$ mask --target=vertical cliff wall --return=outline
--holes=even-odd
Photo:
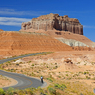
[[[83,25],[80,24],[78,19],[73,18],[69,18],[67,15],[63,16],[59,16],[58,14],[51,14],[53,13],[47,15],[43,15],[37,18],[33,18],[32,20],[28,22],[22,23],[22,27],[21,25],[22,30],[35,29],[37,30],[42,29],[46,31],[49,30],[53,30],[54,29],[62,31],[67,31],[78,34],[83,35]]]

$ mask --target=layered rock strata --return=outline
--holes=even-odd
[[[66,44],[72,47],[90,47],[84,43],[82,43],[82,42],[71,39],[58,38],[55,38],[60,41],[61,41],[61,42]]]
[[[32,20],[28,22],[22,23],[22,27],[21,25],[22,30],[35,29],[37,30],[42,29],[46,31],[49,30],[53,30],[54,29],[62,31],[67,31],[78,34],[83,35],[83,25],[81,25],[78,19],[74,18],[70,18],[66,15],[64,16],[60,16],[57,14],[53,14],[51,13],[47,15],[43,15],[37,18],[33,18]]]
[[[23,54],[35,52],[45,52],[50,51],[48,52],[63,51],[71,51],[73,50],[72,47],[69,46],[53,38],[46,35],[41,35],[37,33],[33,34],[29,33],[23,33],[11,32],[7,31],[9,32],[0,32],[0,50],[0,54],[2,54],[5,52],[6,52],[8,51],[10,55],[13,51],[14,52],[17,54]],[[21,51],[23,53],[18,53]],[[1,52],[4,52],[2,53]]]

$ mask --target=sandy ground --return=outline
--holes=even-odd
[[[5,87],[12,86],[17,84],[17,81],[11,78],[3,76],[0,76],[0,88]]]
[[[81,82],[79,83],[83,84],[88,87],[89,87],[91,88],[88,88],[92,90],[89,90],[93,92],[93,88],[95,88],[95,51],[66,51],[62,52],[57,52],[49,54],[44,55],[32,56],[19,59],[15,60],[11,61],[13,62],[2,64],[1,68],[2,67],[4,67],[4,69],[18,73],[25,74],[29,76],[36,77],[40,78],[41,74],[46,80],[48,77],[52,77],[57,80],[60,81],[60,80],[64,82],[64,81],[67,82],[71,82],[71,83],[79,81],[77,82]]]
[[[45,71],[48,72],[57,72],[55,73],[61,72],[61,73],[65,71],[73,72],[74,73],[83,72],[87,71],[92,74],[93,73],[94,75],[95,69],[95,51],[66,51],[62,52],[57,52],[52,54],[46,55],[36,56],[23,58],[22,60],[26,62],[30,61],[35,64],[42,64],[40,63],[48,64],[52,64],[50,63],[55,64],[57,63],[58,65],[57,64],[58,68],[57,69],[47,70]],[[88,84],[89,85],[93,85],[91,86],[95,87],[95,80],[85,80],[81,79],[78,81],[83,82],[84,82]],[[20,65],[23,67],[21,68],[29,68],[29,67],[28,63],[27,65],[25,64]],[[82,77],[84,77],[84,75],[79,76]],[[92,78],[95,76],[91,76]]]

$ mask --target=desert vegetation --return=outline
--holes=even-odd
[[[81,67],[82,61],[77,61],[75,66],[73,62],[71,59],[66,59],[62,62],[64,63],[59,62],[59,59],[57,59],[58,57],[56,59],[49,57],[53,55],[53,52],[52,54],[48,54],[42,55],[32,56],[19,59],[10,61],[0,65],[0,69],[5,70],[9,72],[12,72],[24,74],[31,77],[35,77],[40,79],[40,76],[43,76],[45,81],[48,83],[47,87],[43,88],[38,87],[37,89],[33,88],[28,88],[24,90],[18,90],[11,88],[7,91],[11,91],[10,92],[4,91],[5,95],[16,95],[14,94],[20,95],[24,94],[31,95],[36,95],[34,94],[41,95],[94,95],[93,90],[95,86],[94,84],[95,80],[95,75],[94,71],[90,69],[85,69],[85,67],[83,71],[83,67],[85,66],[88,66],[88,60],[84,61],[84,63]],[[91,69],[93,65],[94,67],[94,62],[92,62],[90,63]],[[14,93],[12,94],[7,94],[9,93]]]

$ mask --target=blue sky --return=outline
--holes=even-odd
[[[90,39],[91,40],[95,42],[95,1],[93,0],[0,0],[0,29],[2,29],[6,31],[19,31],[21,28],[21,23],[24,22],[30,21],[32,18],[51,13],[58,13],[60,16],[67,15],[71,18],[77,18],[84,27],[83,32],[84,30],[84,35]]]

